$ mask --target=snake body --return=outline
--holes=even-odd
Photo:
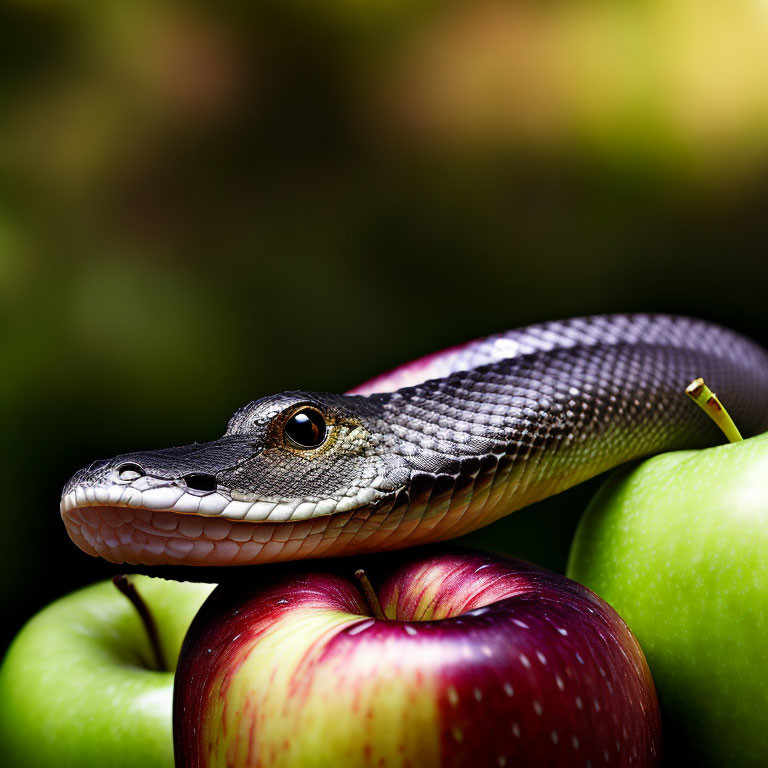
[[[535,325],[481,339],[414,361],[342,395],[295,391],[262,398],[240,409],[232,418],[223,437],[209,443],[125,454],[78,471],[65,486],[60,510],[70,536],[82,550],[111,561],[138,564],[234,565],[333,556],[399,548],[452,538],[485,525],[517,509],[561,491],[624,462],[668,450],[706,446],[720,441],[716,427],[682,394],[688,382],[701,375],[718,394],[745,435],[768,430],[768,352],[745,337],[707,322],[672,315],[602,315]]]

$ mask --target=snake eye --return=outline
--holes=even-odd
[[[284,428],[284,433],[291,443],[300,448],[315,448],[322,444],[326,438],[327,428],[326,422],[322,414],[314,408],[306,407],[296,412],[287,422]]]

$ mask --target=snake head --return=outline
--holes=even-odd
[[[236,412],[220,440],[161,450],[129,453],[82,469],[71,478],[62,492],[61,513],[70,536],[84,551],[117,562],[141,563],[224,564],[260,562],[318,555],[353,530],[359,538],[359,528],[372,518],[379,518],[391,507],[410,474],[404,461],[393,460],[392,442],[396,439],[386,431],[378,401],[360,396],[343,396],[303,392],[288,392],[254,401]]]

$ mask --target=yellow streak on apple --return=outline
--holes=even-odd
[[[255,764],[256,753],[263,768],[360,765],[397,765],[399,760],[416,758],[428,765],[439,763],[435,652],[416,643],[405,656],[399,643],[383,642],[368,644],[356,635],[346,654],[335,654],[318,661],[329,642],[342,630],[373,621],[370,617],[354,617],[331,610],[311,610],[283,616],[256,641],[245,644],[228,668],[234,671],[228,692],[220,696],[224,679],[216,680],[210,694],[204,733],[209,743],[203,746],[205,755],[212,746],[210,765],[235,767]],[[423,674],[420,684],[402,678],[417,669]]]

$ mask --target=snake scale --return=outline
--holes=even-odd
[[[490,336],[414,361],[342,395],[297,391],[261,398],[237,411],[219,440],[176,448],[128,453],[77,471],[64,488],[60,511],[71,538],[84,551],[111,561],[135,564],[232,565],[327,557],[400,548],[456,537],[628,461],[667,450],[700,447],[720,441],[717,429],[682,393],[688,382],[701,375],[718,394],[745,435],[768,430],[768,352],[741,335],[705,321],[667,315],[623,314],[549,322]]]

